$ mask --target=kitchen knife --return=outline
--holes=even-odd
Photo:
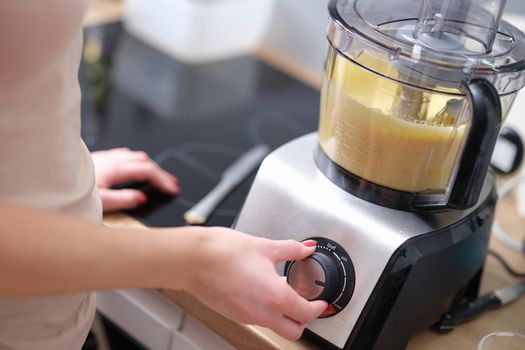
[[[229,193],[247,177],[254,169],[258,167],[261,162],[269,152],[269,147],[265,145],[258,145],[245,153],[225,170],[221,176],[220,182],[203,198],[184,214],[185,221],[189,224],[201,224],[205,223],[209,216],[225,197]]]
[[[498,308],[502,306],[510,303],[518,299],[521,295],[525,294],[525,281],[511,286],[498,289],[482,296],[467,304],[460,306],[443,317],[438,326],[439,330],[444,331],[452,329],[459,324],[473,319],[483,313],[489,310]]]

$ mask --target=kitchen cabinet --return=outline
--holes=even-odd
[[[150,350],[205,350],[209,349],[220,350],[233,350],[234,348],[224,340],[210,330],[192,316],[184,313],[178,306],[156,290],[139,289],[125,289],[99,292],[97,296],[97,311]]]

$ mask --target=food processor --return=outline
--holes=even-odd
[[[327,347],[342,349],[404,349],[413,333],[439,322],[450,309],[477,296],[496,202],[495,176],[488,168],[498,133],[517,93],[524,86],[525,36],[501,18],[506,0],[331,0],[329,6],[330,18],[327,33],[329,44],[322,85],[319,130],[288,143],[271,153],[263,162],[234,225],[236,229],[250,234],[275,239],[316,240],[316,252],[302,261],[291,261],[278,265],[278,269],[297,292],[308,300],[322,299],[330,303],[324,313],[307,326],[308,333]]]

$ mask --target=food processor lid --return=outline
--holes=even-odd
[[[329,7],[331,20],[328,30],[328,38],[332,45],[351,60],[381,75],[424,88],[449,92],[458,91],[462,82],[474,77],[481,77],[491,81],[500,94],[514,93],[525,85],[525,35],[515,27],[501,19],[505,0],[331,0]]]

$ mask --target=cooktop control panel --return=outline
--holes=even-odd
[[[323,300],[327,301],[329,305],[325,311],[320,317],[323,318],[332,316],[340,312],[349,302],[353,294],[355,285],[355,271],[351,260],[348,254],[340,245],[333,241],[322,237],[312,237],[307,240],[313,240],[317,242],[316,249],[312,255],[303,260],[297,261],[288,261],[285,265],[285,275],[289,284],[303,297],[308,300]]]

